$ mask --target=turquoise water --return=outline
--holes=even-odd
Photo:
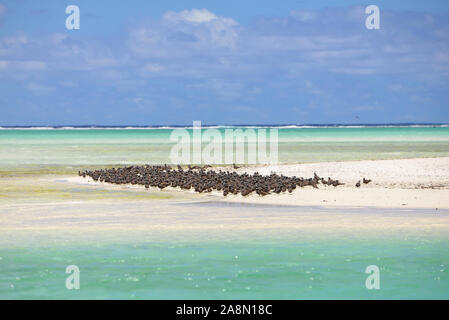
[[[336,225],[330,228],[270,228],[263,230],[251,228],[239,231],[233,226],[214,229],[213,225],[193,231],[168,232],[158,231],[112,232],[100,229],[93,233],[72,233],[69,228],[61,233],[16,232],[0,245],[0,298],[41,299],[305,299],[449,299],[449,281],[448,228],[430,229],[422,222],[420,228],[400,227],[401,223],[418,218],[424,219],[433,214],[430,210],[340,209],[272,207],[234,205],[247,216],[254,216],[262,221],[272,216],[273,211],[301,220],[314,218],[328,223],[332,213],[343,224],[348,222],[351,215],[365,215],[374,224],[372,229],[351,228],[343,230]],[[80,268],[80,290],[67,290],[65,286],[66,274],[65,269],[70,264]],[[368,290],[365,286],[366,277],[365,270],[371,264],[380,268],[380,290]],[[186,217],[208,207],[194,204],[187,206]],[[441,211],[433,223],[448,221],[449,211]],[[391,219],[395,222],[385,228],[375,228],[380,219]],[[210,207],[226,216],[232,215],[230,208]]]
[[[391,210],[372,208],[355,208],[341,209],[240,205],[218,206],[201,204],[202,199],[179,204],[181,196],[177,195],[120,190],[108,190],[97,187],[66,184],[62,179],[82,168],[145,163],[170,163],[168,154],[172,146],[169,129],[123,129],[0,130],[0,299],[314,299],[449,299],[449,212],[419,209]],[[279,128],[279,161],[286,163],[345,160],[384,159],[449,156],[449,127],[392,127],[384,128]],[[364,268],[375,264],[380,268],[381,290],[366,290]],[[67,290],[65,267],[73,264],[80,268],[81,290]]]
[[[153,202],[134,203],[117,201],[113,203],[48,204],[39,208],[11,208],[3,214],[17,216],[20,221],[5,221],[6,229],[1,231],[0,248],[0,299],[267,299],[449,299],[449,210],[406,209],[292,207],[233,204]],[[80,290],[67,290],[65,285],[67,265],[76,265],[80,270]],[[368,290],[365,286],[366,277],[365,270],[371,264],[380,268],[380,290]]]
[[[45,170],[45,166],[62,167],[73,166],[73,167],[154,163],[170,163],[170,150],[176,143],[170,140],[171,129],[122,129],[34,130],[0,130],[0,170]],[[383,159],[449,156],[449,127],[370,127],[366,128],[278,128],[278,162],[283,163]],[[217,130],[224,138],[226,129],[221,128]]]
[[[191,245],[161,244],[113,245],[101,247],[78,247],[2,250],[2,265],[0,298],[83,299],[88,298],[127,299],[350,299],[390,298],[397,299],[448,299],[449,274],[446,270],[449,262],[447,256],[441,253],[447,249],[447,243],[405,242],[381,241],[374,246],[370,243],[337,240],[332,242],[304,243],[267,243],[256,245],[241,243],[223,245],[215,244]],[[380,265],[381,290],[366,290],[364,269],[371,264]],[[65,285],[65,267],[73,264],[80,266],[80,290],[66,290]]]

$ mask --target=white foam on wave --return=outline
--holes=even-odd
[[[347,125],[338,124],[334,125],[202,125],[201,128],[206,129],[224,129],[228,128],[243,129],[247,128],[290,129],[315,129],[338,128],[430,128],[434,127],[439,128],[445,128],[449,127],[449,124],[390,124],[356,125]],[[5,127],[0,126],[0,130],[163,130],[186,129],[192,129],[194,126],[109,126],[39,126],[16,126],[18,127],[10,126]]]

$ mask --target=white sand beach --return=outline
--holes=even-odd
[[[373,160],[338,162],[328,162],[297,164],[285,164],[273,166],[247,166],[235,170],[231,168],[217,168],[224,170],[233,170],[239,173],[251,173],[258,172],[264,176],[273,172],[287,176],[312,177],[315,171],[320,177],[338,179],[346,185],[336,187],[320,185],[318,190],[311,187],[298,188],[291,193],[271,194],[263,197],[256,194],[252,194],[244,197],[240,195],[229,195],[225,197],[219,192],[214,191],[208,194],[197,194],[192,191],[184,191],[172,188],[166,188],[160,192],[193,193],[197,199],[208,199],[212,197],[220,201],[283,205],[313,206],[368,207],[403,208],[449,208],[449,158],[429,158],[390,160]],[[68,181],[75,183],[86,183],[100,185],[105,188],[123,188],[141,190],[144,186],[133,186],[111,185],[99,182],[94,182],[91,178],[73,177],[67,177]],[[367,184],[361,183],[361,187],[356,188],[355,184],[364,178],[373,180]],[[155,187],[150,190],[160,190]]]

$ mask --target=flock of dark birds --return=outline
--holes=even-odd
[[[209,192],[213,190],[222,191],[224,196],[231,194],[240,194],[244,196],[248,195],[254,192],[262,196],[272,193],[291,192],[298,187],[312,186],[317,189],[319,184],[336,187],[344,184],[337,180],[333,180],[329,176],[327,180],[314,173],[314,178],[290,177],[274,173],[264,176],[256,172],[252,175],[247,173],[239,174],[235,172],[206,170],[212,166],[189,166],[185,169],[178,165],[176,170],[167,165],[145,165],[143,166],[132,166],[120,168],[105,169],[79,172],[79,176],[85,177],[87,176],[96,181],[117,184],[124,184],[143,185],[147,188],[152,187],[157,187],[161,189],[168,187],[179,187],[185,190],[193,190],[200,193]],[[364,178],[363,183],[368,183],[371,181]],[[355,186],[360,188],[360,180]],[[235,164],[232,168],[236,169]]]

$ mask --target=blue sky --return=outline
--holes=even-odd
[[[449,2],[443,0],[415,1],[336,1],[285,0],[281,1],[217,1],[211,0],[181,1],[55,1],[0,0],[0,125],[128,125],[191,124],[194,119],[207,124],[256,124],[449,122]],[[81,30],[66,30],[65,25],[65,7],[71,4],[79,5],[81,13]],[[381,29],[368,31],[365,26],[365,7],[370,4],[378,5],[380,9]]]

